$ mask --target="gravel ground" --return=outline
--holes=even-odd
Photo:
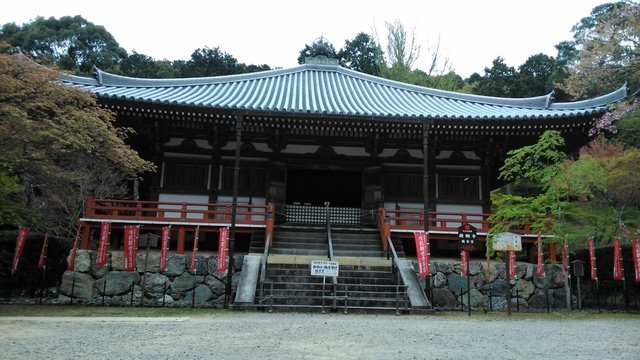
[[[212,316],[164,317],[0,317],[0,358],[5,359],[306,359],[578,359],[640,359],[640,316],[630,314],[627,318],[582,317],[578,319],[538,315],[511,316],[474,314],[470,317],[453,313],[430,315],[374,315],[350,314],[231,312]]]

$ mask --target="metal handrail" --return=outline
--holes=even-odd
[[[260,283],[259,303],[262,304],[264,296],[264,285],[266,278],[266,274],[268,266],[268,259],[270,247],[272,236],[270,233],[265,236],[265,242],[262,259],[261,260]]]
[[[325,202],[326,212],[326,228],[327,236],[328,256],[330,261],[334,261],[335,258],[333,248],[331,228],[330,206],[330,202]],[[337,288],[338,284],[337,277],[331,277],[332,287],[332,305],[334,309],[336,307],[337,299]]]
[[[266,279],[266,275],[268,266],[268,258],[272,242],[273,234],[274,211],[275,205],[270,204],[267,209],[267,220],[264,246],[263,255],[261,259],[260,285],[259,303],[262,304],[264,295],[264,284]]]

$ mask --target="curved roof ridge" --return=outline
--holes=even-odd
[[[305,64],[294,67],[242,74],[196,78],[170,79],[146,79],[117,75],[95,69],[95,78],[62,75],[59,80],[72,86],[83,87],[101,97],[155,103],[226,109],[289,113],[322,114],[341,116],[360,116],[390,118],[473,119],[534,119],[585,116],[606,112],[609,105],[626,98],[626,86],[611,93],[595,98],[576,102],[554,103],[553,92],[542,96],[526,98],[503,98],[461,93],[408,84],[363,73],[336,65],[316,64]]]
[[[622,100],[627,97],[627,85],[626,82],[623,86],[607,94],[585,100],[569,102],[551,104],[550,109],[556,109],[560,110],[565,109],[582,109],[595,107],[613,103],[618,102]]]
[[[491,105],[512,106],[538,108],[544,109],[551,100],[554,92],[541,96],[522,98],[513,98],[497,97],[464,93],[437,89],[418,85],[414,85],[359,72],[354,70],[349,69],[338,66],[332,66],[338,68],[338,71],[355,77],[364,79],[397,88],[403,88],[409,91],[414,91],[426,95],[446,98],[464,101],[482,103]]]
[[[302,66],[286,69],[278,69],[268,70],[250,73],[201,77],[177,78],[142,78],[119,75],[103,71],[94,66],[94,72],[99,85],[109,86],[146,87],[174,87],[195,86],[210,85],[228,82],[255,80],[278,76],[294,72],[290,69],[296,69]]]
[[[109,86],[142,87],[178,87],[211,85],[230,82],[256,80],[292,74],[309,70],[314,71],[325,71],[339,73],[353,78],[407,91],[417,92],[424,95],[440,97],[463,101],[482,103],[492,105],[510,106],[543,109],[548,107],[553,93],[535,97],[521,98],[505,98],[463,93],[437,89],[405,83],[359,72],[336,65],[314,64],[305,64],[294,67],[278,69],[249,73],[203,77],[160,79],[155,78],[149,79],[113,74],[93,67],[98,85]],[[87,84],[92,83],[79,77],[74,80]]]

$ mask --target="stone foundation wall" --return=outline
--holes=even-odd
[[[87,304],[128,305],[133,301],[134,305],[185,307],[222,307],[224,303],[226,273],[217,273],[217,257],[196,256],[197,270],[195,275],[187,271],[192,255],[170,255],[167,264],[167,271],[159,273],[159,253],[150,253],[144,272],[145,253],[137,254],[137,272],[123,272],[123,253],[115,250],[109,254],[108,267],[95,267],[96,252],[89,250],[78,250],[74,272],[66,271],[62,277],[59,302],[75,301]],[[470,290],[467,286],[467,278],[460,275],[461,265],[459,260],[436,260],[431,262],[432,304],[437,309],[467,309],[469,290],[471,310],[503,310],[507,308],[505,271],[506,267],[502,262],[481,260],[469,262]],[[559,264],[545,265],[545,277],[535,276],[536,264],[516,263],[516,279],[511,279],[513,309],[518,306],[522,310],[546,310],[548,300],[550,309],[566,309],[565,273]],[[235,295],[243,260],[240,256],[235,259],[235,269],[232,281],[232,288]],[[576,296],[571,296],[574,309],[577,302]],[[420,277],[421,287],[425,287],[425,279]],[[417,262],[413,263],[417,270]]]
[[[109,254],[108,266],[96,267],[96,252],[89,250],[78,250],[75,262],[75,271],[67,271],[63,274],[60,289],[61,301],[71,301],[71,297],[79,302],[87,304],[130,305],[133,295],[133,303],[148,306],[160,306],[189,307],[193,305],[201,307],[223,307],[226,284],[226,273],[217,272],[217,257],[196,256],[197,271],[194,275],[186,270],[191,262],[191,255],[169,255],[166,269],[165,273],[159,273],[159,253],[150,253],[147,260],[144,253],[139,253],[137,259],[137,272],[123,272],[123,251],[114,251]],[[232,279],[232,289],[234,294],[239,280],[243,258],[235,257],[235,268]],[[145,273],[145,261],[147,261]]]
[[[471,310],[503,310],[507,308],[507,288],[505,272],[506,267],[504,263],[493,261],[470,261],[469,267],[470,281],[470,291],[467,285],[467,278],[461,275],[461,261],[446,260],[431,262],[432,300],[433,306],[438,309],[460,309],[462,305],[466,310],[469,302],[467,293],[469,290]],[[516,279],[511,279],[512,303],[513,308],[519,306],[521,310],[546,310],[548,300],[550,309],[566,309],[566,299],[565,280],[567,275],[559,264],[545,265],[545,277],[539,277],[535,275],[536,265],[527,263],[516,263]],[[573,295],[570,299],[575,307],[577,300]],[[421,278],[421,285],[425,286],[425,279]],[[414,263],[415,269],[419,267]]]

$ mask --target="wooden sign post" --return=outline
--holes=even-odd
[[[511,313],[512,307],[511,304],[511,288],[509,270],[511,265],[510,262],[510,258],[508,254],[509,251],[522,251],[521,235],[513,233],[508,232],[499,233],[494,235],[493,242],[493,249],[496,251],[505,251],[505,274],[507,289],[507,312],[510,317]]]

